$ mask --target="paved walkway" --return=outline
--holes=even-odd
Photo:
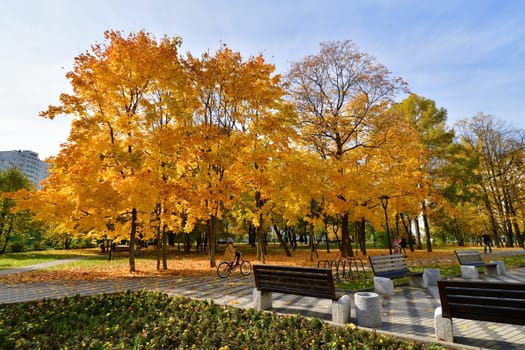
[[[132,277],[123,279],[90,281],[42,282],[14,284],[7,285],[0,283],[0,303],[10,303],[78,295],[90,295],[104,293],[113,293],[125,290],[142,290],[161,291],[171,295],[181,295],[193,298],[212,300],[217,303],[244,308],[252,307],[252,294],[254,285],[253,276],[243,277],[237,272],[228,279],[222,280],[215,276],[195,277]],[[382,299],[382,325],[378,330],[384,332],[421,339],[434,342],[433,312],[439,304],[439,297],[436,288],[424,289],[404,287],[396,288],[394,296],[388,299]],[[455,344],[466,346],[463,348],[525,350],[525,327],[487,322],[481,322],[465,320],[454,320]],[[319,299],[274,293],[273,311],[289,314],[297,313],[327,320],[331,318],[330,301]],[[525,268],[506,271],[510,274],[499,278],[504,280],[525,281]],[[352,319],[355,323],[355,309],[352,309]]]

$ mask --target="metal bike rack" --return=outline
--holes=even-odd
[[[359,279],[365,279],[366,275],[363,261],[359,258],[355,257],[348,257],[346,258],[340,258],[338,261],[339,265],[342,266],[343,278],[351,280]]]
[[[361,258],[354,257],[349,257],[345,258],[340,258],[336,260],[319,260],[317,264],[317,268],[330,268],[334,273],[334,278],[339,281],[343,279],[349,280],[364,279],[366,278],[366,274],[364,264]]]

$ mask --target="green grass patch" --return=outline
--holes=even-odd
[[[82,256],[90,256],[94,254],[87,250],[49,250],[45,251],[33,251],[29,252],[7,253],[0,255],[0,270],[16,268],[48,262]]]
[[[503,260],[505,264],[506,268],[510,268],[523,267],[525,266],[525,255],[520,255],[516,256],[513,256],[504,258]]]
[[[195,300],[184,297],[172,297],[156,292],[125,292],[116,294],[106,294],[83,297],[79,296],[35,302],[0,305],[0,343],[4,349],[149,349],[339,349],[445,349],[439,345],[431,343],[417,343],[413,341],[357,329],[352,323],[342,327],[334,327],[316,318],[308,318],[298,315],[286,316],[265,312],[258,312],[253,309],[239,309],[229,306],[221,306],[208,301]]]

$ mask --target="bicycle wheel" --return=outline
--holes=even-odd
[[[243,276],[247,276],[251,273],[252,267],[251,263],[249,261],[245,260],[241,263],[240,268],[240,272]]]
[[[231,272],[230,265],[228,262],[224,261],[217,266],[217,275],[221,278],[226,278],[229,276]]]

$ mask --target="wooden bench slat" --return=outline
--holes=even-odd
[[[469,303],[468,307],[463,304],[457,305],[451,304],[452,317],[457,318],[484,321],[525,325],[525,320],[523,317],[523,309],[510,308],[498,306],[488,306],[478,305],[475,307]],[[444,313],[443,317],[448,317]]]
[[[454,296],[448,295],[448,303],[451,305],[460,305],[465,304],[487,306],[485,307],[497,306],[513,308],[518,308],[525,309],[525,300],[505,298],[487,297],[481,296],[474,298],[470,296],[463,295],[459,296]]]
[[[331,269],[318,268],[263,265],[253,265],[256,288],[261,291],[276,292],[305,296],[309,296],[334,300],[339,299],[335,292],[335,287]]]
[[[302,272],[300,271],[286,271],[278,270],[258,269],[259,276],[263,277],[266,275],[277,276],[281,276],[284,278],[302,278],[307,279],[324,278],[328,275],[328,271],[332,271],[329,269],[323,269],[324,271],[311,273],[313,272],[307,271]]]
[[[314,281],[297,279],[293,280],[281,280],[279,279],[271,280],[259,280],[259,283],[257,287],[260,290],[267,290],[274,289],[274,291],[279,291],[277,289],[286,287],[289,288],[294,288],[299,291],[308,289],[309,290],[316,290],[327,295],[331,292],[326,282],[318,282]]]
[[[382,264],[374,263],[375,272],[376,271],[384,271],[397,270],[401,270],[408,271],[406,264],[397,262],[398,263],[392,263],[386,264],[380,263]]]
[[[451,286],[447,288],[447,292],[449,296],[464,296],[475,297],[479,296],[486,297],[494,297],[500,299],[521,299],[525,300],[525,290],[506,289],[498,288],[490,288],[494,286],[489,286],[477,287],[473,286],[468,288],[461,288],[461,286]]]
[[[479,252],[475,250],[456,250],[455,253],[460,265],[464,265],[480,267],[494,267],[498,265],[495,263],[487,263],[483,261],[481,256]]]
[[[128,252],[130,248],[129,246],[115,246],[114,248],[113,246],[113,251],[124,252]]]
[[[391,271],[389,272],[383,272],[375,273],[375,276],[379,277],[383,277],[392,279],[408,277],[418,277],[423,275],[423,273],[421,272],[401,271]]]
[[[410,271],[406,263],[406,260],[404,256],[400,254],[394,254],[392,255],[387,255],[369,256],[370,265],[371,265],[374,275],[378,277],[383,277],[393,279],[397,278],[410,277],[416,277],[424,275],[422,272],[416,272]]]
[[[525,325],[525,284],[519,283],[484,282],[462,281],[438,281],[438,286],[440,297],[443,317],[452,318],[460,318]]]
[[[321,291],[317,289],[297,289],[292,286],[280,285],[272,287],[268,286],[258,290],[269,292],[273,292],[286,294],[290,294],[304,296],[320,298],[326,299],[337,300],[335,296],[333,297],[324,291]]]

